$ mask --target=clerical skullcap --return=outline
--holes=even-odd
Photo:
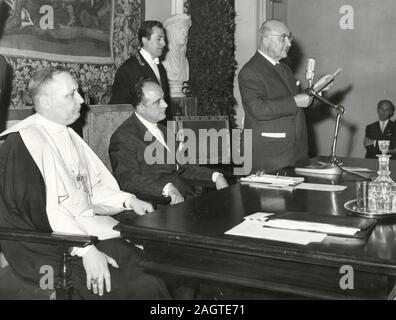
[[[190,15],[184,14],[175,14],[177,15],[173,15],[166,19],[163,24],[165,28],[165,29],[175,27],[173,26],[180,25],[185,25],[189,28],[190,28],[192,24]]]

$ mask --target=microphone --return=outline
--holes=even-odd
[[[314,76],[315,62],[316,62],[314,58],[309,58],[307,64],[306,72],[305,75],[306,79],[308,82],[309,88],[312,88],[313,84]]]

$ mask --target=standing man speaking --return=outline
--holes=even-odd
[[[290,32],[284,23],[274,20],[270,20],[263,23],[259,30],[261,38],[259,48],[255,55],[246,63],[240,72],[238,78],[242,101],[245,113],[244,129],[252,129],[252,147],[256,151],[253,153],[252,166],[253,172],[260,170],[272,172],[285,167],[294,166],[298,163],[308,161],[308,142],[305,115],[302,109],[308,107],[313,100],[307,93],[300,93],[291,69],[281,59],[286,58],[293,39]]]

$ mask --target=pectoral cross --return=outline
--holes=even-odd
[[[76,177],[77,184],[80,185],[80,183],[83,187],[84,192],[89,193],[87,177],[88,176],[81,174],[79,171]]]

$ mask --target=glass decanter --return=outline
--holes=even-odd
[[[382,153],[383,154],[377,155],[379,162],[379,170],[377,171],[378,175],[369,185],[368,195],[368,199],[369,211],[373,213],[379,214],[392,213],[396,207],[396,195],[395,197],[396,186],[395,182],[391,179],[390,174],[389,165],[390,155],[386,154],[389,149],[389,140],[379,140],[378,143],[379,148]],[[393,199],[395,199],[395,204],[393,204]]]

